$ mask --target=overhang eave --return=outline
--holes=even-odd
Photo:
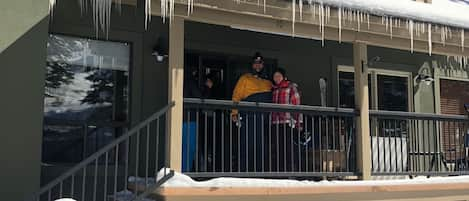
[[[233,28],[284,35],[289,35],[320,40],[322,39],[346,42],[353,42],[360,41],[370,45],[404,50],[428,53],[429,49],[428,34],[415,34],[411,35],[405,25],[393,27],[392,32],[390,31],[390,27],[382,23],[382,18],[370,15],[369,19],[369,28],[367,22],[362,22],[359,27],[357,22],[339,23],[337,9],[331,8],[331,13],[327,23],[322,24],[318,19],[313,17],[311,12],[307,11],[303,11],[303,17],[301,21],[298,11],[295,16],[296,20],[293,33],[293,17],[291,9],[285,1],[267,1],[265,13],[263,5],[257,5],[257,0],[253,1],[249,0],[245,2],[210,0],[196,0],[194,7],[194,12],[188,15],[186,0],[175,0],[175,6],[174,15],[185,18],[186,20],[233,27]],[[431,36],[432,41],[431,49],[433,54],[465,56],[469,56],[469,50],[465,51],[463,50],[469,47],[469,40],[462,42],[459,37],[453,37],[441,42],[441,32],[433,30]],[[160,0],[153,0],[152,15],[161,15]],[[339,38],[339,25],[341,28],[341,35]],[[411,48],[411,38],[413,38],[413,48]],[[322,26],[324,26],[324,32],[320,31]],[[460,45],[464,44],[464,48]]]

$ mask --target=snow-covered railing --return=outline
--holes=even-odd
[[[370,128],[372,152],[372,174],[377,175],[423,175],[427,176],[436,175],[456,175],[469,174],[469,120],[466,116],[458,115],[446,115],[388,111],[370,111]]]
[[[122,192],[127,192],[128,187],[134,191],[129,201],[140,200],[151,193],[165,181],[173,175],[172,171],[165,169],[157,175],[157,171],[162,168],[167,164],[166,149],[166,144],[167,130],[165,126],[166,117],[169,109],[174,106],[174,102],[154,114],[131,129],[127,132],[76,165],[57,178],[45,185],[34,195],[25,199],[28,201],[51,201],[62,198],[71,198],[76,200],[91,201],[101,201],[116,200]],[[129,179],[137,177],[142,178],[143,183],[136,188]]]
[[[358,113],[352,109],[329,108],[325,107],[284,105],[265,103],[245,102],[235,103],[231,101],[195,99],[184,99],[183,153],[183,173],[193,177],[291,177],[321,177],[326,176],[339,177],[356,175],[355,155],[355,124]]]

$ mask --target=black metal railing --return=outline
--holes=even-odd
[[[116,201],[121,199],[136,201],[146,197],[174,174],[171,170],[164,169],[158,176],[157,171],[164,167],[168,164],[166,155],[167,147],[165,146],[168,134],[165,126],[168,110],[175,105],[171,103],[117,138],[92,154],[57,178],[45,185],[36,193],[25,200],[30,201],[51,201],[62,198],[72,198],[79,201],[107,201],[111,200]]]
[[[43,129],[43,141],[42,162],[50,164],[65,163],[77,163],[81,161],[123,134],[124,130],[128,128],[128,122],[96,122],[68,120],[60,119],[44,118]]]
[[[372,155],[372,175],[379,175],[460,175],[469,173],[469,137],[468,133],[469,125],[469,121],[466,116],[458,115],[445,115],[387,111],[370,111],[370,128]]]
[[[304,177],[327,176],[341,176],[356,175],[355,154],[355,124],[358,113],[352,109],[343,109],[308,106],[300,106],[247,102],[236,103],[229,101],[194,99],[184,99],[183,153],[183,173],[193,177],[214,177],[225,176],[248,177]]]

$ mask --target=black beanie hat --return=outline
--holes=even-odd
[[[281,68],[276,68],[274,72],[273,71],[274,75],[276,73],[280,73],[285,79],[286,77],[286,73],[285,69]]]
[[[256,52],[254,56],[253,57],[253,62],[254,62],[258,60],[259,60],[263,61],[264,59],[260,52]]]

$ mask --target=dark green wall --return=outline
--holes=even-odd
[[[45,60],[47,31],[48,27],[48,0],[1,0],[0,5],[0,23],[1,27],[0,34],[0,113],[0,199],[13,201],[25,199],[25,195],[30,194],[39,188],[40,174],[40,165],[42,133],[42,118]]]

